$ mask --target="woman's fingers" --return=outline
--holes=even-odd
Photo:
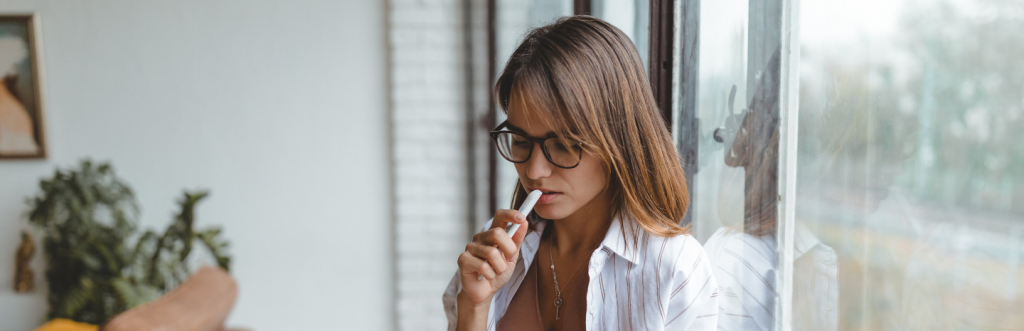
[[[520,228],[514,234],[511,239],[513,242],[517,252],[518,252],[518,248],[522,243],[528,231],[529,225],[528,221],[526,220],[526,216],[520,213],[516,212],[517,214],[513,222],[520,224]]]
[[[525,216],[517,211],[510,209],[502,209],[497,211],[491,225],[491,229],[480,233],[474,236],[473,241],[484,245],[497,246],[505,255],[508,262],[512,262],[519,250],[519,246],[524,238],[528,227],[528,223]],[[515,238],[509,237],[505,229],[511,223],[520,224],[520,229],[516,231]]]
[[[486,260],[497,273],[500,274],[504,273],[507,268],[507,260],[500,250],[493,246],[487,246],[475,243],[469,243],[466,248],[466,252],[470,253],[474,256],[480,259]]]
[[[458,260],[459,269],[465,272],[474,272],[487,279],[490,280],[494,279],[497,275],[488,262],[476,257],[467,251],[461,254]]]
[[[486,279],[491,280],[508,272],[510,264],[514,265],[514,261],[518,258],[519,248],[527,232],[528,224],[524,215],[515,210],[504,209],[498,211],[492,221],[490,229],[473,236],[473,241],[466,246],[466,250],[460,255],[458,262],[460,269],[465,274],[476,273],[478,280]],[[520,229],[515,233],[514,238],[509,236],[505,229],[511,223],[520,224]]]
[[[507,228],[508,224],[511,223],[516,222],[517,216],[522,214],[515,210],[511,209],[498,209],[495,214],[490,228],[499,228],[503,229]],[[525,220],[525,217],[522,218]]]
[[[502,228],[493,228],[474,236],[473,243],[484,246],[497,247],[498,251],[504,255],[503,259],[507,262],[513,262],[510,258],[515,257],[515,253],[518,251],[518,247]]]

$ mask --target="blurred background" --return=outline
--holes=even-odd
[[[526,0],[248,1],[6,0],[0,4],[0,70],[6,89],[0,92],[0,331],[31,331],[57,315],[97,324],[173,289],[202,265],[227,265],[238,289],[225,325],[260,330],[338,329],[369,330],[443,330],[447,325],[440,298],[472,233],[499,208],[509,208],[516,173],[495,151],[487,132],[502,120],[488,91],[525,32],[564,16],[587,13],[609,21],[632,39],[645,62],[660,110],[675,138],[694,200],[685,222],[706,247],[722,247],[739,257],[764,259],[764,267],[750,274],[794,288],[793,297],[737,295],[730,312],[762,299],[765,321],[745,329],[868,330],[979,330],[1024,328],[1024,143],[1024,3],[1014,0],[785,1],[781,0]],[[63,281],[92,294],[51,297],[47,239],[71,234],[82,236],[84,248],[64,246],[86,276]],[[742,150],[776,168],[755,169],[731,160]],[[114,253],[98,253],[96,233],[106,234]],[[795,189],[778,184],[775,176],[795,173]],[[730,240],[764,242],[763,248],[730,247]],[[781,329],[775,315],[791,311],[793,324]],[[95,233],[57,225],[99,223]],[[710,254],[718,269],[729,272],[732,263]],[[168,251],[188,257],[157,258],[165,242]],[[793,270],[793,280],[774,277],[780,268]],[[179,241],[157,239],[165,233],[185,233]],[[792,210],[775,206],[779,199],[796,201]],[[75,185],[101,188],[98,199]],[[114,170],[86,176],[105,162]],[[795,163],[780,162],[778,155],[795,155]],[[736,276],[737,289],[753,279]]]

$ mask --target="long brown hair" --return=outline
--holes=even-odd
[[[503,112],[508,113],[511,97],[523,98],[542,113],[539,117],[552,127],[561,139],[583,142],[584,150],[600,159],[608,172],[612,214],[633,219],[648,232],[665,237],[689,233],[689,226],[682,227],[678,224],[686,214],[690,199],[682,167],[667,127],[659,113],[642,61],[634,45],[623,32],[606,22],[592,16],[573,16],[560,19],[554,23],[532,30],[511,56],[496,84],[494,92]],[[518,180],[512,206],[517,209],[527,194]]]
[[[779,94],[780,52],[777,48],[764,68],[755,88],[755,92],[732,145],[725,155],[725,164],[732,167],[741,167],[745,168],[744,232],[756,236],[775,235],[777,230],[778,180],[778,153],[780,134],[779,128],[780,122]]]

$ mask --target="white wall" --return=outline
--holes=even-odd
[[[26,227],[24,198],[36,192],[38,178],[51,174],[55,166],[69,166],[82,157],[112,161],[119,175],[133,185],[142,208],[143,226],[163,228],[171,218],[175,200],[184,188],[210,188],[213,195],[198,208],[199,225],[222,225],[232,245],[234,274],[240,283],[240,297],[228,324],[263,330],[337,329],[378,330],[393,328],[392,256],[388,134],[385,4],[377,1],[129,0],[6,0],[0,3],[0,12],[37,12],[41,14],[46,116],[51,157],[42,161],[0,161],[0,330],[27,330],[35,326],[44,312],[44,285],[29,297],[12,294],[13,256],[20,229]],[[36,274],[44,273],[37,262]]]

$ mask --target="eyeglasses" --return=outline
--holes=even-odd
[[[566,169],[574,168],[579,164],[582,154],[582,142],[566,146],[559,137],[531,138],[520,132],[506,130],[508,126],[507,120],[490,132],[500,154],[507,160],[513,163],[524,163],[530,159],[535,144],[539,143],[542,151],[548,161],[558,167]]]

